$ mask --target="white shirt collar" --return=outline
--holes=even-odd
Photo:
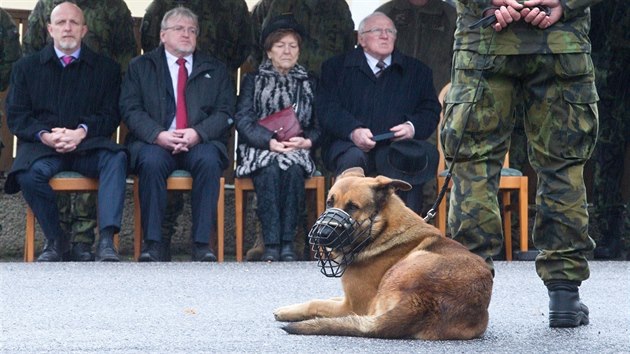
[[[364,50],[364,54],[367,60],[368,65],[372,70],[375,73],[379,71],[380,70],[376,65],[379,61],[379,60],[370,55],[366,52]],[[391,54],[382,61],[386,63],[386,68],[390,66],[391,64],[392,58]]]
[[[170,67],[174,65],[177,66],[179,65],[175,62],[180,58],[173,55],[166,50],[165,51],[168,66]],[[191,53],[190,55],[183,57],[186,61],[186,66],[188,70],[189,75],[190,75],[192,67],[193,61],[193,56]]]
[[[55,47],[53,46],[54,49],[56,53],[56,55],[61,61],[61,58],[67,55],[63,52],[59,50]],[[81,50],[81,47],[79,47],[76,51],[69,55],[76,59],[75,60],[79,58]]]

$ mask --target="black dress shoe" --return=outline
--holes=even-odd
[[[191,256],[193,262],[215,262],[218,260],[214,254],[209,248],[209,244],[195,242],[193,247],[192,254],[192,258]]]
[[[561,283],[548,284],[549,304],[549,327],[577,327],[581,325],[587,325],[589,322],[589,308],[580,301],[578,288],[575,283],[567,282],[559,282]]]
[[[161,260],[160,256],[162,251],[161,248],[161,243],[157,241],[145,241],[145,244],[141,253],[138,259],[139,262],[158,262]]]
[[[46,239],[44,245],[43,252],[37,257],[37,262],[58,262],[62,261],[63,247],[63,240],[55,239],[57,240],[52,240]]]
[[[289,262],[296,261],[297,258],[293,248],[293,244],[294,243],[291,242],[283,244],[282,249],[280,253],[280,260]]]
[[[275,245],[266,245],[263,254],[261,258],[261,261],[267,262],[271,262],[278,261],[280,258],[279,246]]]
[[[117,252],[114,247],[113,240],[113,234],[106,233],[102,233],[99,239],[96,251],[95,260],[99,262],[119,262],[119,257]]]
[[[72,244],[70,256],[70,261],[81,262],[88,262],[94,260],[94,255],[91,251],[91,245],[86,243],[80,242],[76,242]]]

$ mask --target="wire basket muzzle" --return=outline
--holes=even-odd
[[[329,208],[322,213],[313,226],[308,234],[309,242],[323,274],[329,277],[339,277],[343,275],[346,266],[352,262],[354,255],[364,247],[369,237],[363,237],[365,233],[360,231],[360,224],[342,209],[334,208]]]

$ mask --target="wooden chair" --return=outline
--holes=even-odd
[[[504,241],[506,250],[505,254],[508,261],[512,261],[511,213],[512,215],[512,208],[510,194],[516,191],[519,199],[518,210],[520,222],[520,252],[528,252],[528,177],[523,175],[521,172],[515,169],[509,168],[509,154],[506,155],[501,173],[499,188],[499,192],[502,198],[503,206],[503,213]],[[446,175],[446,166],[440,140],[440,132],[443,122],[443,112],[442,110],[437,140],[440,159],[438,165],[437,187],[438,193],[445,183]],[[447,194],[438,207],[437,216],[438,229],[445,235],[446,231],[447,209]],[[442,106],[443,104],[445,95],[450,87],[450,82],[441,91],[438,97]],[[452,186],[452,180],[449,184],[448,191]]]
[[[49,182],[52,189],[56,192],[72,193],[75,192],[91,192],[98,191],[98,179],[90,178],[84,176],[77,172],[69,171],[64,171],[55,175]],[[26,221],[26,230],[24,250],[24,261],[29,262],[33,262],[35,252],[34,248],[35,232],[35,218],[31,208],[27,206]],[[114,237],[114,245],[118,250],[119,240],[118,233]]]
[[[225,178],[221,176],[219,188],[219,196],[217,204],[217,258],[218,262],[224,262],[224,231],[225,227],[224,222],[225,217],[224,213],[225,195],[224,191],[225,183]],[[134,176],[134,259],[138,261],[141,251],[143,235],[141,224],[141,214],[139,194],[139,185],[138,178]],[[193,179],[189,172],[184,170],[176,170],[167,178],[167,191],[192,191]]]
[[[235,178],[234,182],[235,198],[235,213],[236,223],[235,227],[236,235],[236,260],[241,263],[243,259],[243,239],[244,229],[245,201],[247,197],[247,192],[254,191],[254,186],[251,178]],[[313,219],[313,214],[309,212],[309,220],[313,223],[318,216],[324,212],[325,208],[325,176],[314,176],[305,180],[305,187],[307,194],[310,192],[315,192],[316,204],[316,214]],[[307,209],[309,206],[307,201],[307,203]]]

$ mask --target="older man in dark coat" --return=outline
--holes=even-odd
[[[66,237],[59,223],[59,214],[54,192],[48,183],[55,174],[64,170],[73,170],[90,177],[99,178],[98,213],[100,237],[96,253],[96,261],[118,261],[112,238],[120,229],[124,199],[127,157],[123,147],[114,143],[110,138],[120,122],[117,106],[120,81],[120,68],[116,63],[105,57],[98,55],[85,46],[81,46],[81,40],[87,31],[82,11],[75,4],[64,2],[53,9],[48,27],[53,43],[34,55],[23,58],[14,65],[7,102],[7,118],[9,129],[19,138],[17,155],[5,185],[6,193],[16,193],[21,189],[24,197],[36,216],[47,240],[38,261],[61,261]]]
[[[324,144],[323,156],[326,166],[337,174],[351,167],[362,167],[368,175],[380,174],[389,175],[393,170],[381,169],[376,164],[377,155],[384,153],[391,143],[411,139],[424,140],[434,133],[438,122],[440,109],[433,83],[431,70],[421,62],[394,49],[397,32],[392,21],[383,13],[375,12],[364,19],[359,25],[358,34],[359,47],[343,55],[331,58],[322,64],[322,76],[316,99],[316,114],[324,131],[323,135],[331,140]],[[410,180],[415,189],[410,192],[398,192],[409,207],[419,213],[422,206],[421,186]],[[374,136],[393,132],[393,137],[377,142]],[[428,150],[434,156],[437,150]]]
[[[216,215],[220,178],[228,163],[226,145],[235,103],[234,89],[225,64],[196,50],[196,39],[199,29],[196,15],[184,7],[176,7],[165,14],[160,36],[162,43],[158,48],[132,61],[123,83],[120,105],[124,121],[129,129],[126,143],[130,149],[133,169],[138,174],[142,225],[145,243],[139,261],[163,261],[165,245],[162,241],[161,226],[165,213],[167,197],[166,180],[171,172],[176,169],[188,170],[193,178],[193,187],[191,196],[192,214],[193,261],[215,261],[216,257],[209,249],[210,234],[216,229]]]

